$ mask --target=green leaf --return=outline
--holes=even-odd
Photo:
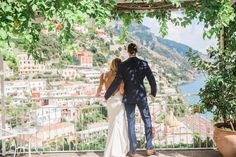
[[[5,8],[7,5],[7,3],[5,2],[1,2],[0,5],[2,10],[5,10]]]
[[[14,21],[13,17],[11,16],[7,16],[7,19],[13,21]]]
[[[38,7],[35,3],[32,7],[32,10],[35,11],[39,8]]]
[[[0,36],[4,41],[7,37],[7,33],[1,28],[0,29]]]

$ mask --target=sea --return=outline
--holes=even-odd
[[[180,92],[180,93],[185,94],[198,94],[201,88],[204,88],[206,79],[207,79],[207,75],[205,74],[200,74],[197,78],[190,82],[182,83],[178,85],[177,86],[177,87]],[[184,97],[185,102],[192,105],[197,105],[200,101],[200,97],[198,96],[188,96]],[[212,113],[209,112],[202,114],[199,114],[209,120],[211,120],[213,116],[212,117]]]
[[[177,86],[177,87],[180,92],[180,93],[185,94],[198,94],[201,88],[203,88],[205,85],[205,81],[207,77],[205,74],[200,74],[197,78],[190,82],[182,83],[178,85]],[[185,101],[187,101],[189,103],[193,104],[197,104],[200,100],[199,96],[187,96],[189,97],[185,97]]]

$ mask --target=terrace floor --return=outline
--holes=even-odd
[[[158,157],[222,157],[222,156],[218,151],[212,150],[169,150],[165,151],[159,151],[159,153]],[[83,153],[50,153],[39,155],[33,154],[32,157],[103,157],[103,153],[99,152],[87,152]],[[144,151],[140,151],[138,152],[140,156],[140,157],[144,157],[146,156]],[[21,157],[28,157],[28,155],[21,155]],[[11,156],[6,156],[9,157]]]

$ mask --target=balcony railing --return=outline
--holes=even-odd
[[[103,98],[89,97],[46,97],[38,99],[14,99],[16,98],[7,100],[10,104],[16,102],[19,104],[15,105],[10,105],[5,107],[6,129],[11,132],[20,132],[19,136],[16,137],[17,145],[24,147],[26,152],[31,148],[31,151],[48,152],[69,152],[88,151],[92,150],[96,151],[100,151],[104,149],[106,141],[109,117],[106,108],[106,104],[103,100]],[[211,122],[211,115],[207,114],[193,113],[194,108],[192,104],[185,101],[184,97],[193,97],[197,95],[193,94],[174,94],[172,95],[158,95],[153,103],[149,98],[149,106],[152,118],[153,128],[153,141],[156,148],[164,150],[169,149],[211,149],[214,147],[212,138],[213,130],[213,126]],[[138,146],[140,149],[145,148],[144,127],[138,111],[136,113],[136,131],[138,139]],[[15,147],[14,140],[7,140],[5,149],[10,154]],[[40,106],[38,105],[41,101],[46,102],[45,106]],[[5,116],[2,112],[0,116]],[[32,128],[34,131],[29,133]]]

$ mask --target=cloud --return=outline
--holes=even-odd
[[[169,30],[168,29],[168,34],[165,38],[179,42],[187,45],[203,53],[206,53],[207,48],[212,47],[216,47],[217,43],[217,41],[215,38],[208,40],[210,39],[203,39],[203,35],[204,29],[203,23],[198,23],[198,21],[194,20],[193,20],[192,24],[184,28],[185,27],[177,26],[174,25],[170,22],[168,22],[168,26]],[[154,19],[149,18],[145,17],[143,21],[143,23],[144,25],[149,27],[153,33],[154,32],[157,35],[159,35],[159,30],[160,28],[157,21]],[[175,13],[174,16],[181,16],[181,14],[177,13]]]

